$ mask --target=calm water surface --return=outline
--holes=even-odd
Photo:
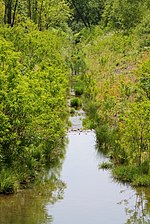
[[[67,183],[67,188],[66,188],[63,201],[59,201],[53,206],[48,202],[47,208],[48,214],[54,217],[53,224],[105,224],[103,223],[111,224],[122,224],[127,223],[129,218],[129,223],[146,223],[146,219],[150,221],[148,214],[144,216],[144,212],[146,208],[146,203],[147,203],[144,192],[140,188],[141,193],[138,197],[137,192],[130,187],[125,185],[113,182],[111,177],[111,173],[108,171],[99,170],[98,167],[99,162],[106,160],[102,155],[98,155],[95,149],[95,136],[94,132],[84,132],[80,133],[72,132],[68,134],[69,142],[66,159],[63,166],[62,175],[62,180]]]
[[[57,174],[52,176],[49,182],[46,183],[39,186],[35,186],[34,189],[24,191],[12,196],[0,196],[0,224],[123,224],[127,223],[134,224],[143,224],[150,223],[150,189],[138,188],[140,189],[133,189],[129,186],[114,182],[109,171],[98,170],[98,164],[106,160],[102,155],[98,154],[95,146],[96,142],[94,131],[85,131],[81,132],[73,130],[69,132],[68,135],[69,142],[67,148],[66,160],[64,161],[62,170],[57,170]],[[77,122],[76,118],[71,118],[73,124],[72,129],[76,129]],[[78,119],[78,127],[81,125]],[[61,175],[59,176],[59,171]]]

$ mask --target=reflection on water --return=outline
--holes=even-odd
[[[52,216],[48,215],[47,210],[46,212],[45,206],[48,202],[52,204],[56,203],[57,200],[63,198],[63,196],[65,185],[62,181],[58,180],[55,176],[51,176],[50,180],[46,181],[42,184],[38,184],[32,189],[24,190],[15,195],[0,196],[0,224],[49,224],[53,223],[53,219]]]
[[[62,175],[61,176],[63,181],[67,184],[67,188],[65,190],[64,198],[62,201],[58,201],[52,206],[49,202],[47,205],[48,214],[53,216],[53,224],[85,224],[99,224],[103,223],[112,224],[123,224],[128,223],[133,224],[146,224],[149,219],[150,211],[146,208],[149,204],[148,200],[149,190],[144,188],[140,195],[143,195],[143,209],[146,214],[143,218],[142,222],[137,215],[135,216],[137,210],[136,210],[139,205],[139,201],[136,200],[141,193],[136,190],[127,185],[122,184],[113,182],[110,171],[100,170],[98,169],[98,165],[101,160],[102,163],[105,159],[103,155],[97,156],[97,152],[95,149],[95,136],[94,132],[90,132],[82,131],[81,132],[73,131],[68,134],[69,142],[66,159],[63,165]],[[135,213],[133,218],[132,212]],[[141,210],[141,207],[139,207],[139,211]]]
[[[0,196],[0,224],[105,224],[145,224],[150,223],[150,188],[142,188],[134,189],[129,186],[119,183],[115,183],[112,179],[110,171],[102,170],[98,170],[98,164],[106,159],[103,155],[97,155],[95,144],[96,143],[95,134],[93,131],[81,131],[82,125],[80,117],[72,118],[73,126],[72,128],[74,131],[69,130],[68,136],[69,142],[67,150],[66,158],[63,165],[63,169],[61,171],[61,163],[60,163],[44,177],[45,181],[41,184],[37,184],[32,190],[25,190],[15,195],[7,196]],[[61,173],[62,182],[60,179],[60,171]]]
[[[150,195],[150,189],[143,188],[139,188],[135,190],[133,196],[132,194],[130,198],[127,198],[120,202],[120,204],[123,204],[125,208],[126,213],[128,217],[126,224],[149,224],[150,222],[150,203],[149,199]],[[134,202],[131,207],[131,205],[130,202],[132,198],[134,198]]]
[[[76,110],[76,115],[75,116],[71,116],[70,119],[71,125],[72,123],[70,130],[72,131],[75,130],[73,131],[82,130],[83,126],[82,125],[82,121],[85,117],[85,112],[81,109],[77,111]]]

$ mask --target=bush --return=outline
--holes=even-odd
[[[150,187],[150,175],[144,175],[140,176],[137,176],[134,180],[132,184],[134,186],[141,186]]]
[[[73,98],[72,100],[71,98],[70,106],[76,108],[74,109],[79,109],[82,105],[81,100],[78,98]]]
[[[16,192],[19,186],[19,184],[16,177],[12,172],[13,171],[3,169],[2,171],[1,169],[0,178],[0,193],[7,194],[13,193]]]
[[[74,90],[75,90],[75,95],[77,96],[81,96],[83,93],[83,87],[81,86],[76,86]]]
[[[143,174],[143,169],[141,167],[133,166],[119,166],[113,169],[113,174],[115,178],[124,182],[132,182],[130,183],[134,186],[146,186],[144,187],[150,186],[150,175],[148,174]]]
[[[64,56],[64,50],[69,43],[66,36],[60,31],[49,30],[40,32],[36,28],[32,27],[33,23],[23,23],[8,29],[0,25],[0,56],[2,63],[0,61],[0,127],[0,169],[4,169],[8,167],[6,175],[0,173],[0,192],[5,192],[7,191],[14,192],[16,180],[20,183],[20,171],[27,177],[35,175],[36,170],[39,172],[50,163],[53,165],[55,160],[58,160],[63,150],[60,148],[65,140],[68,116],[67,99],[66,94],[68,87],[69,70],[66,65],[66,56]],[[25,31],[27,26],[28,32]],[[14,168],[16,176],[14,176]]]
[[[130,181],[132,182],[134,176],[138,173],[138,169],[137,167],[125,166],[117,166],[113,171],[114,177],[119,180],[126,182],[130,182]]]

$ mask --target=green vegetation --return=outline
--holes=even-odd
[[[72,100],[71,98],[70,106],[76,109],[79,109],[81,106],[82,105],[81,100],[80,98],[73,98]]]
[[[143,165],[139,167],[135,166],[127,165],[129,166],[122,166],[124,165],[115,168],[113,171],[113,174],[115,178],[124,182],[128,182],[132,183],[133,186],[144,186],[149,187],[150,179],[150,175],[149,177],[147,169],[148,165],[149,164],[141,164]]]
[[[75,95],[77,96],[81,96],[83,93],[83,87],[81,86],[75,86]]]
[[[90,127],[95,129],[100,150],[109,155],[114,164],[117,166],[117,170],[121,169],[124,165],[126,170],[121,179],[125,179],[131,182],[135,185],[139,185],[150,186],[150,181],[149,177],[150,171],[150,118],[149,120],[150,109],[149,86],[150,86],[149,79],[150,64],[149,57],[149,50],[143,46],[139,48],[139,41],[136,41],[137,36],[128,35],[115,33],[106,38],[98,36],[95,41],[95,44],[87,45],[86,54],[87,54],[86,59],[89,66],[89,73],[86,74],[85,81],[87,81],[85,93],[85,106],[88,116],[88,123]],[[128,179],[130,172],[129,172],[131,165],[133,170],[136,170],[134,177]],[[121,178],[121,174],[119,172],[115,172],[115,176]],[[141,167],[145,165],[146,172],[141,172]],[[135,38],[135,42],[130,41],[131,36]],[[117,42],[115,47],[116,40]]]
[[[76,111],[74,107],[71,107],[70,109],[70,113],[73,117],[75,115]],[[71,124],[70,125],[71,127]]]
[[[100,151],[109,156],[111,161],[114,165],[113,171],[115,178],[126,181],[139,186],[150,186],[150,120],[149,116],[150,112],[150,98],[149,94],[150,90],[150,49],[150,19],[149,12],[150,8],[149,1],[121,1],[117,0],[111,1],[107,0],[105,4],[100,25],[81,30],[81,40],[78,44],[78,49],[81,49],[86,70],[80,77],[81,81],[84,81],[84,108],[88,117],[84,120],[85,125],[96,130],[97,140]]]
[[[106,169],[104,170],[111,169],[112,169],[113,165],[112,163],[108,162],[104,162],[100,164],[99,167],[101,169]]]
[[[52,0],[18,1],[0,0],[0,130],[0,193],[13,192],[19,187],[22,182],[28,182],[34,180],[38,173],[48,165],[51,167],[63,157],[65,138],[65,134],[68,124],[68,118],[67,97],[69,93],[70,84],[73,79],[76,98],[71,100],[71,106],[77,108],[81,107],[81,100],[78,96],[82,96],[84,107],[88,116],[84,123],[90,127],[96,130],[99,148],[110,157],[115,166],[114,175],[119,178],[132,182],[136,185],[150,185],[150,121],[149,117],[150,107],[150,28],[150,5],[149,0],[138,0],[133,1],[125,0],[108,0],[104,1],[92,0],[85,1],[77,0]],[[124,167],[129,171],[133,169],[132,178],[128,178],[128,172],[124,171]]]
[[[78,76],[76,75],[75,83],[74,86],[75,96],[78,96],[76,97],[81,96],[82,96],[84,91],[84,81],[82,80],[80,80],[80,76]]]
[[[8,1],[4,8],[4,4],[0,1],[4,15],[4,21],[1,17],[0,32],[0,123],[0,193],[14,192],[22,185],[32,181],[37,177],[40,171],[48,166],[52,167],[62,158],[64,153],[65,133],[67,126],[68,115],[67,106],[67,98],[69,82],[69,69],[67,65],[67,59],[69,56],[70,41],[68,36],[69,28],[67,34],[63,30],[65,26],[67,30],[66,18],[67,20],[69,7],[64,2],[60,0],[64,6],[60,4],[56,5],[56,1],[45,2],[41,14],[37,15],[36,21],[41,21],[38,24],[34,21],[36,17],[32,4],[30,10],[24,1],[16,2],[18,5],[16,10],[14,1]],[[58,16],[58,5],[62,8],[65,12],[61,18],[60,25],[56,22],[60,19],[55,17]],[[45,19],[45,10],[49,10],[48,11]],[[15,21],[12,14],[15,14]],[[41,2],[38,7],[42,7]]]

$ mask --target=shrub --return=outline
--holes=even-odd
[[[75,107],[73,108],[78,109],[82,106],[81,100],[78,98],[73,98],[70,103],[71,107]]]
[[[137,176],[134,180],[132,184],[134,186],[141,186],[150,187],[150,176],[148,175],[143,175],[141,176]]]
[[[19,182],[18,184],[17,177],[11,172],[13,171],[3,169],[2,171],[1,169],[0,178],[0,193],[8,194],[13,193],[16,191],[17,191],[17,190],[19,186]]]
[[[81,86],[76,86],[74,90],[75,90],[75,95],[77,96],[81,96],[83,93],[83,87]]]
[[[134,186],[150,186],[150,175],[148,174],[143,174],[143,169],[141,167],[133,166],[119,166],[113,169],[113,174],[116,179],[126,182],[132,182],[130,183]]]

